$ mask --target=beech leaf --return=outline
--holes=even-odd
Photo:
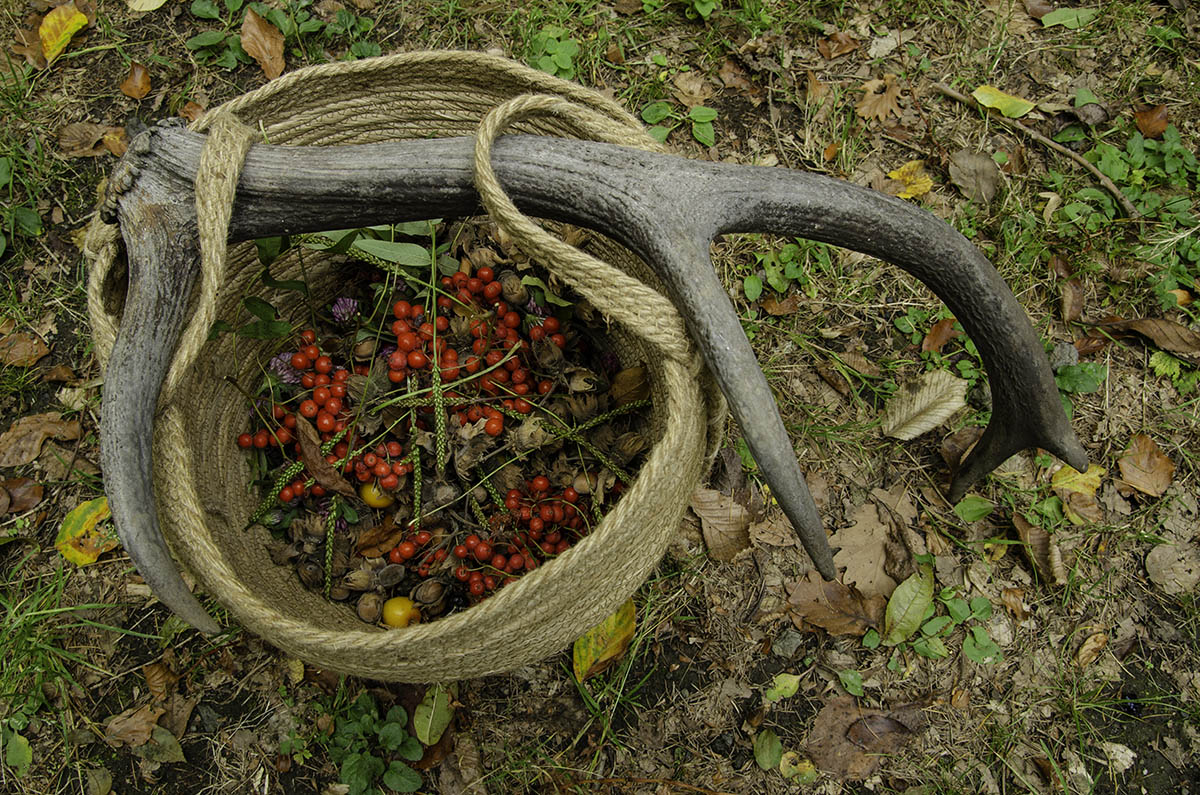
[[[1040,526],[1031,523],[1018,513],[1014,513],[1012,519],[1019,538],[1023,543],[1027,555],[1035,571],[1042,581],[1058,586],[1067,585],[1067,577],[1060,550],[1050,534]]]
[[[281,75],[285,67],[284,54],[284,36],[275,25],[257,14],[253,9],[247,8],[241,31],[241,41],[243,49],[259,64],[268,79],[273,79]]]
[[[932,567],[924,565],[898,585],[889,599],[885,615],[885,628],[882,638],[883,645],[894,646],[908,639],[919,627],[928,609],[932,604],[934,583]]]
[[[1166,594],[1176,596],[1194,591],[1200,583],[1200,549],[1195,544],[1187,543],[1174,544],[1165,542],[1154,547],[1147,556],[1145,566],[1150,580]]]
[[[116,749],[126,745],[135,748],[143,745],[149,741],[158,719],[165,712],[164,708],[148,704],[138,707],[132,707],[106,721],[104,741]]]
[[[16,514],[26,512],[41,502],[44,491],[43,485],[28,478],[20,477],[5,480],[0,482],[0,486],[8,496],[10,501],[7,507],[7,511]],[[1,509],[0,514],[5,513]]]
[[[1140,318],[1098,323],[1094,327],[1111,333],[1130,331],[1148,339],[1161,349],[1196,363],[1200,363],[1200,333],[1174,321],[1160,318]]]
[[[29,367],[51,352],[39,336],[23,332],[15,332],[0,338],[0,365],[8,365],[20,367]]]
[[[617,611],[576,640],[573,649],[573,668],[576,679],[580,682],[604,670],[619,659],[625,652],[633,638],[636,627],[636,610],[632,599],[628,599]]]
[[[1103,512],[1095,496],[1103,476],[1108,470],[1092,463],[1086,473],[1081,473],[1068,466],[1064,466],[1051,477],[1051,484],[1055,492],[1063,502],[1064,515],[1072,524],[1079,525],[1102,522]]]
[[[972,96],[984,107],[995,109],[1007,118],[1018,118],[1025,115],[1035,107],[1035,103],[1001,91],[993,86],[984,84],[980,86],[972,92]]]
[[[150,74],[146,67],[137,62],[131,62],[128,74],[120,86],[121,93],[135,99],[142,99],[148,94],[151,88]]]
[[[1001,172],[993,158],[983,153],[962,149],[950,155],[949,172],[951,183],[958,187],[965,197],[987,206],[995,196],[1001,181]]]
[[[749,546],[750,541],[748,532],[751,516],[746,507],[736,502],[733,498],[713,489],[697,488],[691,496],[691,508],[701,520],[703,538],[710,555],[718,560],[729,562],[741,551]]]
[[[75,33],[89,25],[88,18],[75,7],[74,2],[68,2],[51,10],[39,25],[38,32],[42,48],[42,53],[49,64],[65,50]]]
[[[965,398],[969,383],[943,370],[936,370],[924,374],[919,378],[902,386],[888,402],[882,416],[882,429],[885,435],[902,440],[910,440],[939,426],[966,405]]]
[[[88,565],[96,562],[100,555],[119,546],[119,540],[111,524],[100,524],[111,516],[106,496],[95,499],[79,504],[64,517],[54,545],[66,559],[78,566]]]
[[[1164,454],[1152,438],[1144,434],[1138,434],[1133,437],[1117,463],[1123,480],[1128,485],[1149,496],[1158,497],[1165,493],[1172,480],[1175,469],[1175,463]]]
[[[836,581],[825,581],[817,575],[810,573],[809,578],[797,582],[790,589],[787,601],[788,615],[798,629],[823,628],[831,635],[863,636],[870,628],[879,628],[882,623],[886,602],[884,597],[877,595],[867,596],[853,586],[848,586]]]
[[[1157,105],[1135,113],[1135,118],[1138,129],[1145,138],[1154,139],[1161,138],[1169,122],[1169,117],[1166,105]]]

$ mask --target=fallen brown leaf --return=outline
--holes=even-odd
[[[797,581],[790,589],[787,602],[789,617],[798,629],[812,631],[818,626],[832,635],[847,635],[860,637],[870,628],[881,629],[887,600],[881,596],[867,596],[853,586],[847,586],[837,581],[826,581],[814,572],[810,572],[807,579]]]
[[[155,662],[143,666],[142,672],[147,684],[148,691],[155,702],[165,701],[170,690],[178,679],[178,675],[174,673],[168,665],[162,662]]]
[[[1159,105],[1135,112],[1135,118],[1138,129],[1145,138],[1160,139],[1169,123],[1169,118],[1166,105]]]
[[[193,122],[199,119],[205,112],[205,107],[193,101],[187,101],[179,111],[179,115],[189,121]]]
[[[358,553],[364,557],[383,557],[402,540],[405,530],[403,525],[395,525],[393,515],[388,513],[382,523],[363,531],[359,536],[356,544]]]
[[[1103,633],[1095,633],[1088,637],[1081,646],[1076,655],[1076,664],[1081,668],[1085,668],[1097,659],[1102,651],[1108,646],[1108,636]]]
[[[45,371],[42,376],[43,380],[47,382],[68,382],[76,380],[76,376],[70,367],[64,364],[60,364],[52,367]]]
[[[1148,575],[1152,582],[1166,594],[1175,596],[1193,592],[1200,583],[1200,547],[1190,543],[1163,543],[1154,547],[1146,557],[1145,566]]]
[[[875,79],[864,82],[860,88],[864,91],[864,95],[855,108],[857,113],[861,118],[883,122],[890,115],[901,117],[901,112],[898,102],[901,90],[894,74],[885,74],[884,79]]]
[[[1042,581],[1058,586],[1066,585],[1067,581],[1066,572],[1058,546],[1044,529],[1029,522],[1018,513],[1014,513],[1012,518],[1014,527],[1037,574]]]
[[[241,41],[243,49],[259,64],[268,79],[273,79],[281,75],[285,67],[283,42],[284,37],[277,27],[253,11],[253,9],[247,8],[241,31]]]
[[[1200,334],[1177,322],[1160,318],[1139,318],[1091,324],[1097,329],[1115,336],[1120,332],[1132,332],[1148,339],[1161,349],[1194,362],[1200,362]]]
[[[1164,454],[1152,438],[1144,434],[1137,434],[1131,440],[1118,462],[1121,478],[1117,486],[1123,483],[1149,496],[1158,497],[1164,493],[1171,483],[1175,469],[1175,463]]]
[[[148,94],[151,88],[150,74],[146,67],[135,61],[130,63],[129,72],[119,87],[122,93],[134,99],[142,99]]]
[[[696,71],[678,72],[672,80],[675,87],[673,94],[675,98],[689,108],[704,104],[707,99],[712,96],[712,89],[703,75]]]
[[[111,128],[106,125],[84,122],[78,122],[66,125],[59,129],[57,134],[59,145],[65,155],[69,157],[91,157],[102,156],[110,151],[102,144],[104,136]]]
[[[27,27],[17,27],[15,41],[10,47],[14,54],[24,57],[28,65],[38,69],[45,69],[48,65],[42,50],[42,44],[37,31],[44,19],[37,15],[31,15],[24,20]]]
[[[50,349],[38,336],[24,332],[15,332],[0,338],[0,365],[8,365],[20,367],[29,367],[50,353]]]
[[[166,711],[162,708],[147,704],[137,707],[132,707],[106,721],[104,741],[116,749],[126,745],[132,748],[146,744],[150,739],[159,717]]]
[[[615,41],[611,41],[605,52],[605,58],[611,63],[619,66],[625,64],[625,58],[622,50],[618,42],[614,40]]]
[[[795,293],[791,293],[781,301],[772,294],[765,298],[761,303],[762,308],[769,314],[775,316],[785,316],[797,313],[800,303],[799,296]]]
[[[0,486],[5,492],[9,501],[5,509],[0,511],[0,516],[7,511],[16,514],[26,512],[40,503],[44,493],[44,487],[39,483],[28,478],[21,477],[4,480],[0,482]]]
[[[993,158],[983,153],[963,149],[957,151],[950,156],[948,169],[951,183],[958,187],[966,198],[987,206],[995,196],[1002,181],[1000,169]]]
[[[789,521],[781,515],[773,515],[760,521],[752,521],[748,528],[749,537],[752,543],[757,546],[763,545],[779,547],[793,547],[799,545],[799,539]]]
[[[727,58],[718,71],[718,76],[726,88],[733,89],[747,98],[753,105],[758,106],[763,100],[763,92],[751,83],[745,70],[732,59]]]
[[[889,537],[889,525],[880,521],[878,510],[873,502],[869,501],[854,509],[846,518],[853,523],[848,527],[840,529],[829,538],[830,546],[838,549],[834,557],[835,568],[845,569],[840,579],[848,585],[854,585],[868,597],[880,596],[886,599],[896,588],[896,581],[885,570],[886,556],[885,547]]]
[[[1054,473],[1051,479],[1051,484],[1056,495],[1062,500],[1065,516],[1072,524],[1079,525],[1101,523],[1105,514],[1096,497],[1096,493],[1107,470],[1095,464],[1091,464],[1086,472],[1080,473],[1068,466],[1063,467]]]
[[[698,488],[692,493],[690,502],[691,508],[701,520],[702,531],[705,543],[710,555],[718,560],[729,562],[741,551],[749,546],[748,527],[751,519],[749,510],[731,497],[712,489]]]
[[[11,467],[30,463],[37,458],[44,441],[51,437],[64,440],[75,440],[81,436],[81,426],[77,420],[63,420],[58,413],[49,412],[24,417],[16,421],[0,438],[0,467]]]
[[[357,493],[351,484],[325,458],[320,449],[321,442],[319,434],[308,420],[297,415],[297,435],[301,448],[301,458],[304,462],[307,470],[317,482],[327,490],[350,497],[356,497]]]
[[[1025,608],[1024,601],[1024,593],[1023,589],[1012,587],[1005,587],[1001,593],[1001,597],[1004,604],[1010,613],[1018,622],[1023,621],[1029,616],[1029,611]]]
[[[921,348],[922,352],[939,352],[949,340],[959,337],[962,332],[954,327],[956,322],[956,318],[951,317],[940,320],[933,325],[922,341]]]
[[[835,142],[830,144],[823,150],[822,157],[827,162],[832,161],[840,150],[840,143]]]
[[[911,440],[939,426],[966,405],[967,382],[944,370],[933,370],[901,385],[888,401],[881,417],[881,427],[884,435],[901,440]]]
[[[818,78],[813,70],[809,69],[806,74],[806,90],[805,97],[807,103],[814,103],[824,98],[829,93],[829,86]],[[832,159],[832,156],[825,159]]]
[[[838,32],[818,42],[817,47],[819,53],[827,60],[831,60],[853,51],[858,48],[859,42],[850,34],[843,32]]]
[[[1040,20],[1043,17],[1055,9],[1052,5],[1044,0],[1024,0],[1024,6],[1027,12],[1032,18]]]
[[[956,472],[967,454],[974,446],[983,433],[983,428],[976,426],[967,426],[943,439],[940,449],[941,456],[952,473]]]
[[[923,730],[926,724],[919,707],[913,706],[887,711],[860,708],[852,697],[845,696],[829,700],[815,718],[806,743],[807,750],[814,764],[819,768],[843,780],[860,781],[871,775],[887,755],[900,751],[915,734]]]

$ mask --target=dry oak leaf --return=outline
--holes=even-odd
[[[49,412],[24,417],[13,423],[9,430],[0,436],[0,467],[12,467],[30,463],[38,457],[43,442],[51,437],[63,440],[77,440],[81,434],[81,427],[78,421],[63,420],[58,413]]]
[[[248,8],[241,28],[241,43],[245,52],[256,60],[269,80],[280,76],[285,68],[284,55],[284,37],[277,27]]]
[[[901,116],[901,112],[898,102],[901,90],[894,74],[885,74],[884,79],[875,79],[864,82],[860,88],[865,92],[863,97],[856,106],[856,111],[859,116],[869,120],[873,119],[882,122],[886,120],[889,115]]]
[[[1067,577],[1060,550],[1048,532],[1039,526],[1030,523],[1018,513],[1014,513],[1012,519],[1014,526],[1037,575],[1045,582],[1058,586],[1066,585]]]
[[[718,71],[718,76],[726,88],[732,89],[744,95],[753,105],[758,106],[763,100],[763,93],[750,82],[746,72],[733,60],[728,57]]]
[[[886,599],[881,596],[867,596],[853,586],[847,586],[837,581],[826,582],[816,572],[810,572],[807,578],[798,581],[790,588],[787,601],[789,617],[798,629],[812,631],[814,626],[824,629],[831,635],[846,635],[860,637],[870,628],[881,629],[886,608]]]
[[[1153,497],[1161,497],[1171,483],[1175,469],[1175,463],[1164,454],[1152,438],[1144,434],[1137,434],[1131,440],[1118,462],[1122,481],[1138,491]]]
[[[150,74],[145,66],[137,62],[131,62],[128,74],[119,87],[122,93],[134,99],[142,99],[148,94],[151,88]]]
[[[887,436],[902,440],[910,440],[940,425],[967,404],[965,398],[969,383],[943,370],[933,370],[903,385],[887,402],[881,420],[882,431]]]
[[[701,520],[703,537],[710,556],[725,562],[732,561],[737,554],[749,546],[750,511],[731,497],[712,489],[698,488],[692,493],[690,504],[692,509]]]
[[[839,548],[834,557],[835,568],[844,570],[840,580],[849,585],[854,585],[866,596],[887,598],[895,590],[897,582],[883,570],[886,562],[886,546],[889,536],[889,525],[880,521],[878,511],[873,502],[868,501],[851,512],[847,518],[853,525],[840,529],[829,538],[830,547]]]
[[[1189,543],[1174,544],[1165,542],[1154,547],[1147,556],[1145,566],[1148,575],[1152,582],[1166,594],[1176,596],[1194,591],[1200,583],[1200,547]]]
[[[140,747],[148,742],[159,717],[165,712],[164,708],[148,704],[138,707],[132,707],[106,721],[104,739],[111,747],[118,748],[123,746]]]
[[[818,42],[817,47],[819,53],[827,60],[831,60],[848,53],[858,48],[859,42],[850,34],[842,32],[837,32]]]
[[[49,353],[50,349],[40,338],[35,335],[23,332],[16,332],[0,338],[0,365],[8,365],[22,367],[30,367]]]
[[[689,108],[704,104],[707,99],[712,96],[712,88],[701,74],[695,71],[678,72],[673,79],[675,90],[673,94],[675,98]]]
[[[792,293],[782,300],[777,299],[773,294],[765,298],[761,303],[762,308],[769,314],[773,316],[784,316],[794,314],[798,311],[800,303],[799,297],[796,293]]]
[[[1169,122],[1168,113],[1166,105],[1159,105],[1135,112],[1135,118],[1138,129],[1145,138],[1156,139],[1161,138]]]
[[[1019,622],[1024,621],[1030,614],[1024,603],[1024,592],[1022,588],[1006,587],[1001,591],[1001,598],[1003,603],[1013,617]]]

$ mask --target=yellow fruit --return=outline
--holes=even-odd
[[[383,622],[389,626],[399,628],[407,627],[411,624],[420,623],[421,613],[409,597],[395,597],[386,601],[383,606],[382,615]]]
[[[360,485],[359,493],[362,500],[369,506],[373,508],[383,508],[389,506],[394,500],[393,496],[384,491],[380,488],[374,479]]]

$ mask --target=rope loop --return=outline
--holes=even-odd
[[[645,149],[658,149],[658,144],[641,129],[617,124],[610,118],[560,97],[526,94],[501,103],[483,117],[476,132],[474,162],[475,184],[485,208],[500,229],[508,235],[525,254],[571,285],[582,297],[658,349],[667,357],[691,366],[695,357],[685,325],[675,308],[665,296],[625,272],[570,245],[547,232],[518,210],[501,185],[491,164],[491,151],[496,138],[510,126],[535,116],[555,116],[581,138]]]

